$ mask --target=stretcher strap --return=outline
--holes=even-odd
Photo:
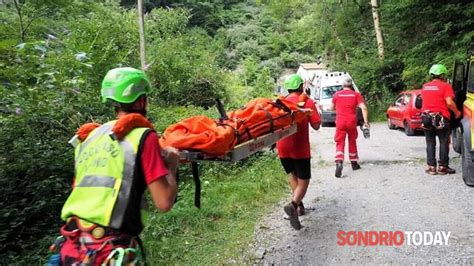
[[[274,118],[273,119],[272,115],[268,110],[261,108],[265,113],[266,116],[269,121],[270,125],[269,133],[274,131],[274,122],[273,124]]]
[[[227,127],[226,126],[230,127],[233,131],[234,135],[234,139],[233,143],[240,143],[240,135],[237,129],[237,128],[234,127],[229,124],[224,123],[224,121],[220,121],[215,123],[219,126]]]
[[[194,197],[195,206],[200,209],[201,207],[201,182],[199,176],[199,172],[198,165],[196,161],[192,161],[194,162],[191,162],[192,172],[193,178],[195,185],[195,199]]]

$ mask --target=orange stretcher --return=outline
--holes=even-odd
[[[217,120],[211,119],[205,116],[194,116],[183,120],[168,127],[165,131],[160,139],[160,143],[161,147],[173,147],[179,150],[191,151],[197,151],[203,153],[205,158],[237,158],[234,156],[228,156],[230,151],[234,150],[235,147],[248,141],[255,141],[255,139],[268,134],[272,134],[281,129],[286,128],[305,119],[306,115],[303,109],[299,108],[296,104],[283,98],[275,100],[264,98],[256,98],[239,109],[226,114],[221,104],[218,100],[218,107],[221,117]],[[270,145],[269,140],[273,138],[275,142],[279,140],[269,136],[266,145]],[[240,154],[239,159],[244,158]],[[238,150],[246,150],[241,148]]]
[[[306,117],[305,110],[294,103],[281,98],[274,101],[266,98],[258,98],[251,101],[245,106],[227,115],[220,101],[216,100],[218,109],[221,116],[217,121],[203,116],[197,116],[189,118],[168,127],[160,139],[160,145],[164,147],[171,146],[180,150],[181,161],[191,163],[193,177],[195,184],[195,207],[201,208],[200,200],[201,186],[197,161],[222,161],[233,162],[238,161],[274,144],[279,140],[297,132],[297,123]]]

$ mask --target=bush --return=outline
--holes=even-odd
[[[155,94],[162,104],[183,105],[193,105],[205,107],[207,108],[214,105],[216,98],[226,98],[225,89],[222,79],[223,74],[222,71],[215,62],[215,50],[209,46],[210,38],[201,31],[193,30],[187,34],[164,40],[154,44],[149,51],[150,58],[152,58],[151,65],[148,71],[149,75],[155,79]]]
[[[309,62],[313,62],[315,60],[311,56],[305,55],[297,52],[293,52],[289,53],[287,52],[283,52],[279,55],[282,59],[286,68],[298,68],[301,63]]]

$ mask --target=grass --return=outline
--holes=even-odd
[[[156,212],[150,215],[150,220],[142,236],[147,253],[147,257],[151,265],[162,264],[191,264],[196,265],[242,263],[248,263],[248,257],[240,255],[248,250],[249,244],[253,242],[256,222],[268,211],[268,207],[278,202],[288,190],[286,176],[275,154],[267,152],[234,164],[216,163],[203,163],[202,176],[202,208],[198,209],[193,206],[194,188],[191,181],[187,181],[180,186],[180,198],[171,212],[164,214]]]
[[[369,115],[369,121],[374,122],[379,122],[386,121],[386,111],[388,107],[388,105],[380,104],[367,104]]]

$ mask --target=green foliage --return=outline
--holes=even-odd
[[[208,36],[197,30],[192,30],[185,35],[181,35],[154,43],[149,51],[150,58],[153,58],[148,72],[152,77],[156,77],[156,94],[163,104],[184,105],[193,105],[207,107],[213,106],[216,98],[226,98],[225,89],[222,82],[222,71],[215,62],[215,55],[213,49],[207,44],[211,41]]]
[[[100,103],[98,95],[100,81],[105,70],[120,64],[130,64],[137,55],[131,52],[136,50],[136,44],[130,35],[132,22],[130,14],[124,13],[121,19],[110,15],[122,13],[117,7],[108,7],[97,5],[98,12],[64,21],[61,29],[55,29],[57,35],[45,39],[18,44],[16,35],[12,34],[11,39],[2,43],[2,66],[0,91],[3,96],[0,102],[3,107],[0,137],[0,187],[2,197],[6,199],[1,204],[1,224],[0,239],[2,252],[9,255],[36,252],[36,241],[56,235],[60,224],[59,211],[68,193],[73,175],[73,152],[67,142],[78,126],[93,117],[99,121],[107,121],[111,114]],[[25,259],[34,259],[38,261],[37,257],[25,256]]]
[[[261,97],[271,97],[273,90],[275,86],[275,83],[273,79],[270,74],[270,70],[266,67],[264,67],[259,75],[256,80],[254,88],[251,93],[252,97],[252,98]]]
[[[150,222],[143,234],[144,239],[151,265],[160,264],[186,264],[209,265],[233,263],[241,264],[247,262],[241,254],[247,251],[246,247],[252,242],[255,223],[262,214],[267,212],[266,206],[278,200],[287,189],[286,176],[274,154],[270,153],[253,156],[244,161],[233,164],[211,163],[201,164],[202,188],[202,209],[196,209],[193,205],[194,184],[190,183],[181,183],[178,202],[170,213],[162,214],[156,212],[150,216]]]
[[[248,57],[250,58],[245,59],[243,63],[243,70],[241,74],[241,83],[247,86],[251,86],[255,84],[258,72],[258,64],[256,59],[252,57]]]

